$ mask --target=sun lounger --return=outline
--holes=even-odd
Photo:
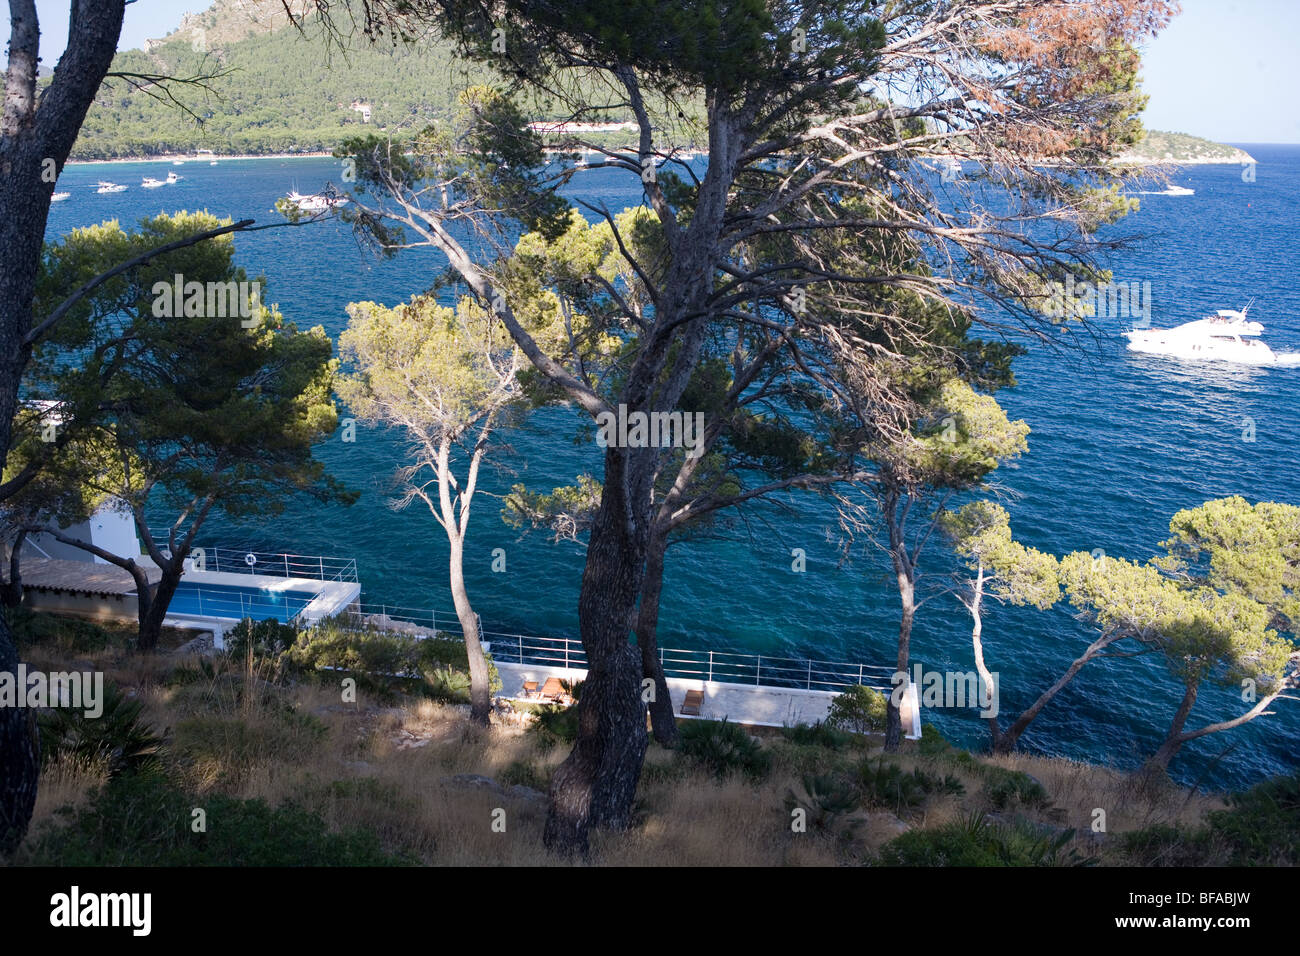
[[[680,712],[682,715],[699,716],[704,699],[704,695],[702,690],[687,690]]]

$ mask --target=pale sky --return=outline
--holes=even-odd
[[[1143,85],[1150,97],[1144,123],[1148,128],[1182,132],[1230,143],[1300,143],[1300,109],[1294,99],[1300,92],[1300,0],[1182,0],[1183,11],[1144,52]],[[177,26],[183,14],[207,9],[206,0],[138,0],[128,5],[120,49],[139,48],[147,38],[160,37]],[[43,64],[51,69],[66,42],[69,0],[36,0],[42,27]]]

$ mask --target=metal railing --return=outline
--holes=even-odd
[[[196,547],[191,550],[191,566],[193,570],[265,575],[283,577],[310,578],[328,581],[359,582],[356,560],[352,558],[247,550],[218,547]],[[166,530],[158,531],[150,530],[155,541],[166,553],[168,537]]]
[[[840,662],[716,651],[661,647],[658,652],[666,677],[795,689],[836,691],[859,683],[889,693],[892,689],[890,678],[894,671],[892,667],[854,662]],[[585,651],[579,640],[484,631],[480,623],[480,638],[488,643],[494,662],[525,664],[570,669],[584,669],[588,666]],[[454,613],[379,604],[355,604],[349,609],[365,618],[373,626],[382,626],[384,620],[451,633],[461,633],[460,622]]]
[[[889,692],[892,667],[853,662],[839,662],[720,651],[659,647],[659,657],[666,677],[794,689],[836,691],[848,686],[860,684]],[[515,634],[487,633],[483,636],[490,641],[493,659],[497,662],[584,669],[587,665],[585,652],[580,641],[566,638],[550,638]]]
[[[199,548],[192,552],[195,570],[258,574],[284,577],[311,578],[329,581],[343,581],[355,583],[359,581],[355,559],[315,555],[252,551],[224,548]]]
[[[247,618],[259,621],[272,617],[285,623],[294,623],[305,609],[308,602],[289,613],[291,607],[282,600],[246,594],[241,592],[197,587],[186,587],[176,593],[169,608],[168,615],[241,620]],[[177,597],[185,602],[182,609],[177,608]],[[190,608],[191,603],[197,603],[197,610]]]

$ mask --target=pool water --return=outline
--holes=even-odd
[[[169,614],[236,619],[250,617],[258,621],[270,618],[287,624],[318,595],[314,591],[285,590],[251,586],[236,586],[181,582],[169,606]]]

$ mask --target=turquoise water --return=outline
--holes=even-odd
[[[169,612],[178,615],[191,615],[238,620],[248,617],[258,620],[274,619],[286,624],[317,596],[315,592],[253,587],[206,584],[200,585],[184,582],[179,585],[169,607]]]
[[[1138,559],[1151,555],[1176,510],[1228,494],[1300,504],[1300,481],[1295,464],[1300,371],[1196,366],[1126,353],[1116,333],[1128,322],[1101,318],[1087,333],[1033,348],[1017,365],[1018,385],[998,395],[1009,412],[1031,424],[1030,453],[1000,476],[1018,536],[1027,544],[1058,553],[1082,549]],[[841,562],[834,511],[813,496],[795,492],[753,507],[717,537],[675,544],[668,555],[660,640],[666,645],[887,664],[894,658],[898,598],[881,556],[862,548]],[[1193,197],[1142,196],[1142,208],[1119,228],[1146,238],[1111,262],[1117,280],[1151,282],[1154,326],[1172,325],[1255,298],[1253,310],[1274,350],[1300,350],[1300,235],[1295,228],[1300,194],[1300,147],[1246,146],[1261,161],[1252,183],[1234,166],[1191,167],[1175,179],[1197,191]],[[282,515],[241,525],[215,517],[205,528],[200,544],[356,557],[367,602],[448,609],[445,535],[420,504],[400,513],[388,507],[393,467],[404,457],[399,436],[360,430],[354,444],[328,440],[318,453],[334,473],[364,493],[352,509],[292,502]],[[180,184],[141,191],[139,179],[174,167],[143,163],[69,167],[59,184],[74,197],[51,208],[50,236],[115,215],[127,222],[158,211],[205,208],[219,215],[279,221],[271,205],[293,187],[308,193],[341,176],[337,160],[236,161],[180,166]],[[443,265],[431,251],[413,251],[383,262],[360,249],[348,231],[331,223],[248,234],[236,240],[240,264],[267,277],[267,298],[302,327],[320,323],[334,336],[344,327],[347,302],[368,299],[392,304],[430,286]],[[487,629],[576,637],[576,607],[583,563],[582,547],[515,533],[499,520],[499,501],[477,498],[465,557],[468,589]],[[1024,741],[1030,749],[1130,767],[1154,749],[1178,700],[1177,688],[1153,659],[1091,663],[1037,720]],[[1000,672],[1003,712],[1019,712],[1081,652],[1090,634],[1063,609],[1047,613],[995,608],[984,625],[991,667]],[[1225,747],[1235,745],[1211,772],[1212,782],[1236,786],[1297,765],[1300,707],[1282,701],[1278,715],[1192,745],[1174,764],[1176,775],[1196,780]],[[499,494],[517,481],[549,489],[601,464],[595,444],[573,441],[576,412],[552,408],[536,414],[509,442],[514,454],[483,476],[483,491]],[[972,669],[967,617],[955,600],[938,595],[920,610],[913,642],[913,660],[935,669]],[[618,209],[638,199],[618,172],[591,169],[575,180],[583,198]],[[983,739],[975,713],[928,710],[925,715],[951,737],[973,744]],[[1208,721],[1235,712],[1233,697],[1217,692],[1204,695],[1196,713]],[[99,178],[131,185],[126,193],[100,196],[93,191]],[[792,548],[807,552],[807,572],[791,571]],[[505,573],[491,571],[494,548],[507,552]],[[939,584],[948,567],[936,550],[932,581]],[[1255,422],[1255,442],[1241,439],[1246,418]]]

